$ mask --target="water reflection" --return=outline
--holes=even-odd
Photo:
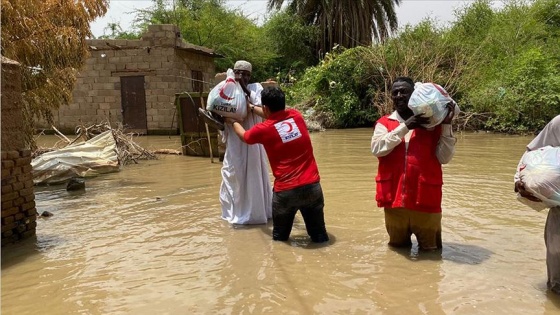
[[[485,134],[459,134],[457,153],[452,162],[444,167],[443,230],[443,251],[435,255],[425,255],[414,247],[406,251],[395,251],[388,247],[382,209],[377,208],[374,199],[377,160],[368,152],[372,129],[336,130],[311,134],[325,197],[325,220],[331,241],[327,247],[310,243],[299,213],[289,242],[272,242],[270,233],[272,224],[251,227],[233,226],[220,219],[219,192],[221,163],[210,163],[209,159],[179,156],[163,156],[158,160],[127,166],[123,171],[86,180],[86,193],[78,194],[67,193],[64,186],[36,187],[37,210],[53,212],[53,217],[38,219],[37,238],[2,249],[2,314],[15,314],[306,314],[558,314],[560,302],[557,297],[547,294],[543,230],[546,213],[530,210],[515,200],[512,190],[515,166],[530,138]],[[179,137],[145,137],[138,140],[144,147],[179,149]]]

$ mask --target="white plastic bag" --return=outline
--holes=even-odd
[[[208,96],[206,109],[222,116],[232,118],[239,120],[243,120],[247,115],[247,109],[246,96],[240,84],[235,79],[235,75],[232,69],[228,69],[226,79],[217,84],[210,92]]]
[[[560,147],[555,147],[547,146],[536,150],[526,152],[523,156],[519,174],[521,180],[524,184],[526,190],[542,201],[546,207],[551,207],[560,206]]]
[[[533,201],[526,198],[520,195],[522,194],[518,193],[517,192],[516,198],[517,196],[517,200],[527,206],[528,206],[534,210],[539,211],[539,212],[545,209],[549,208],[547,205],[542,202]]]
[[[408,105],[415,115],[423,112],[423,117],[429,117],[430,119],[428,124],[422,126],[426,128],[431,128],[436,126],[444,120],[448,113],[448,108],[445,106],[450,102],[455,103],[455,111],[454,115],[457,115],[459,110],[457,105],[445,90],[440,85],[433,83],[426,83],[416,82],[414,90],[410,98]]]

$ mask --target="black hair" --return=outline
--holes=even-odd
[[[408,83],[411,87],[413,90],[415,85],[413,80],[409,77],[402,76],[394,79],[393,84],[397,82],[404,82]]]
[[[280,111],[285,109],[285,95],[283,91],[278,87],[271,86],[264,88],[261,94],[261,100],[263,105],[269,108],[270,112],[275,112]]]

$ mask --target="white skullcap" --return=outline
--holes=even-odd
[[[252,67],[251,63],[248,62],[243,60],[240,60],[236,62],[234,66],[234,70],[242,70],[250,72],[252,72]]]

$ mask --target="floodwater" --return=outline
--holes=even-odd
[[[64,186],[36,187],[37,211],[51,211],[54,217],[38,219],[37,238],[2,249],[2,314],[366,314],[560,314],[560,299],[546,292],[546,271],[543,235],[546,211],[536,212],[518,202],[512,190],[515,167],[530,138],[480,133],[459,134],[456,155],[450,164],[444,166],[443,247],[442,255],[419,253],[415,247],[408,251],[395,251],[388,248],[382,210],[376,207],[374,194],[377,159],[368,151],[372,129],[352,129],[313,133],[312,137],[325,195],[325,218],[331,241],[327,246],[310,243],[299,213],[289,242],[272,242],[270,225],[234,227],[221,219],[218,196],[221,162],[207,158],[163,155],[159,159],[128,166],[120,172],[88,179],[86,193],[68,193]],[[180,149],[179,137],[149,137],[136,139],[145,148]]]

